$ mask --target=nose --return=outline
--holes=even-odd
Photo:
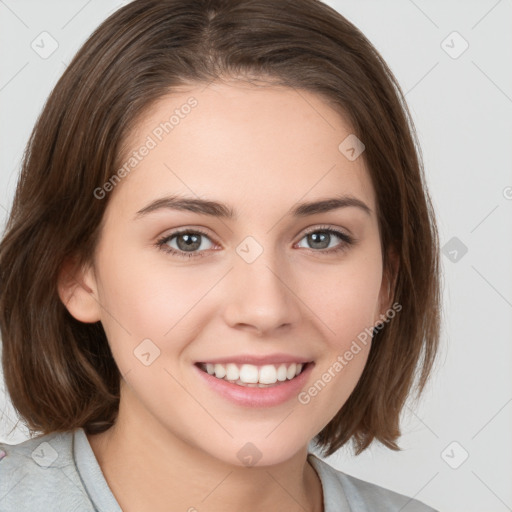
[[[236,258],[228,279],[226,296],[228,301],[225,305],[224,314],[226,323],[231,327],[253,331],[262,336],[279,329],[289,328],[297,324],[301,317],[300,312],[300,300],[294,289],[294,276],[283,257],[278,259],[270,250],[264,250],[262,254],[250,264],[242,258]]]

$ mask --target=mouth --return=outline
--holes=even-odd
[[[199,362],[195,364],[200,370],[219,380],[222,380],[241,387],[256,387],[261,388],[276,387],[285,383],[293,380],[303,373],[313,362],[302,363],[288,363],[257,365],[230,363],[225,364],[215,363],[216,364]]]

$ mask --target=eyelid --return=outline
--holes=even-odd
[[[168,235],[163,234],[163,235],[157,237],[158,239],[169,238],[181,234],[191,232],[197,232],[206,236],[216,243],[217,245],[221,245],[216,241],[216,237],[210,233],[208,229],[201,226],[196,226],[192,225],[179,228],[171,229]],[[301,239],[305,236],[311,233],[322,230],[330,230],[339,232],[356,243],[357,239],[347,229],[336,226],[323,224],[316,224],[302,229],[301,232]]]
[[[329,231],[333,231],[338,232],[344,235],[348,238],[355,239],[346,229],[336,226],[330,225],[318,225],[318,224],[307,228],[301,232],[301,238],[311,233],[324,230]]]
[[[167,230],[161,235],[157,236],[156,244],[164,240],[169,240],[173,238],[182,234],[189,233],[198,233],[211,240],[212,244],[217,246],[221,246],[216,237],[206,228],[198,226],[191,225]]]
[[[210,249],[199,251],[189,251],[191,252],[177,250],[168,246],[164,248],[171,239],[182,234],[189,233],[196,233],[202,235],[211,240],[214,245],[221,245],[216,242],[215,237],[211,236],[206,228],[190,226],[178,228],[167,235],[160,236],[155,244],[159,249],[171,254],[189,259],[206,256],[211,251],[217,249]],[[317,253],[325,255],[346,251],[351,246],[355,245],[358,241],[355,237],[347,233],[341,228],[328,225],[315,225],[307,228],[301,232],[301,236],[294,245],[298,243],[305,237],[312,233],[325,231],[333,234],[338,237],[342,242],[333,248],[318,250],[305,248],[309,253]]]
[[[188,252],[175,249],[167,245],[170,240],[182,234],[189,233],[194,233],[199,234],[211,240],[214,245],[220,245],[215,240],[215,238],[210,235],[205,228],[199,227],[188,226],[181,228],[177,228],[166,235],[159,236],[157,240],[154,244],[157,249],[176,257],[189,260],[199,258],[207,255],[210,251],[215,249],[204,250],[196,252],[192,251]]]

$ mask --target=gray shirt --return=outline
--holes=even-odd
[[[0,512],[46,512],[50,511],[69,512],[122,512],[104,477],[84,431],[81,427],[73,431],[51,434],[30,439],[16,445],[0,444]],[[436,510],[418,501],[368,482],[356,478],[335,469],[312,453],[308,453],[308,458],[318,474],[323,487],[324,512],[437,512]]]

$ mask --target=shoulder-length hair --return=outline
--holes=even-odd
[[[328,456],[351,439],[358,454],[376,439],[395,451],[400,433],[399,416],[413,388],[420,397],[434,364],[440,336],[440,287],[438,234],[414,126],[397,80],[369,40],[343,16],[318,0],[135,0],[107,18],[82,46],[50,94],[28,142],[13,205],[0,250],[0,325],[3,342],[3,373],[14,408],[32,432],[49,433],[83,427],[88,434],[104,431],[115,422],[119,404],[120,376],[101,323],[85,324],[74,319],[59,298],[57,284],[61,266],[72,256],[79,266],[92,261],[108,196],[100,200],[94,192],[103,186],[120,166],[123,144],[142,114],[159,99],[181,85],[202,84],[228,77],[260,80],[317,93],[351,125],[353,132],[365,145],[363,156],[376,192],[378,217],[385,274],[392,277],[392,298],[402,306],[401,313],[375,333],[365,369],[349,399],[314,440]],[[395,273],[388,254],[393,249],[399,257],[399,269]]]

